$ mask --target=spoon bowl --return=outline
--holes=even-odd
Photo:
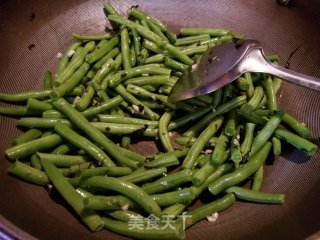
[[[261,45],[259,41],[249,39],[247,40],[242,40],[221,44],[208,49],[202,56],[199,61],[186,71],[183,74],[178,80],[170,93],[169,98],[170,102],[174,102],[202,95],[210,93],[232,82],[246,72],[255,72],[266,73],[283,79],[298,85],[317,90],[320,90],[320,79],[298,73],[274,64],[266,58]]]

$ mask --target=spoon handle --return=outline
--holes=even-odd
[[[313,89],[320,91],[320,79],[318,78],[313,77],[301,74],[276,65],[269,62],[268,63],[268,73],[288,81],[295,84],[305,87]]]

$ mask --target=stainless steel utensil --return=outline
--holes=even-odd
[[[182,75],[173,88],[168,99],[173,102],[194,97],[212,92],[232,82],[246,72],[261,72],[273,75],[298,85],[317,90],[320,90],[320,79],[298,73],[271,63],[273,62],[268,61],[264,54],[260,42],[256,40],[241,40],[222,44],[208,49],[203,55],[200,60]]]

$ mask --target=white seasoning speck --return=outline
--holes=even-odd
[[[213,107],[212,112],[215,113],[216,111],[215,107],[214,109]]]
[[[218,216],[218,212],[214,212],[216,213],[211,214],[213,215],[207,216],[207,220],[210,222],[215,222],[217,220]]]
[[[126,204],[120,208],[123,210],[128,210],[129,208],[129,204]]]
[[[79,101],[81,97],[80,96],[76,96],[74,99],[73,104],[75,104]]]
[[[208,155],[212,153],[212,150],[210,149],[206,149],[204,152],[205,155]]]
[[[192,65],[192,71],[196,69],[198,65],[197,63],[196,63]]]
[[[70,50],[67,54],[67,55],[70,59],[71,55],[72,57],[75,52],[74,50]]]
[[[139,106],[135,105],[132,105],[134,111],[137,112],[141,112],[139,110]]]
[[[62,53],[59,52],[59,54],[58,52],[56,56],[58,59],[62,58]]]
[[[171,137],[173,136],[173,133],[171,132],[168,133],[170,138]]]
[[[149,76],[149,74],[148,74],[144,73],[146,74],[141,74],[141,76]]]

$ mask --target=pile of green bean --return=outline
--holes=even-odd
[[[47,70],[44,79],[44,89],[15,94],[0,93],[0,100],[10,102],[25,102],[25,107],[0,107],[0,114],[18,116],[17,125],[25,131],[13,140],[5,153],[12,164],[8,169],[9,173],[29,182],[40,185],[52,184],[92,232],[104,228],[120,234],[139,239],[183,239],[185,229],[203,219],[232,205],[236,200],[270,204],[280,204],[284,202],[284,195],[261,192],[264,163],[271,150],[276,156],[281,154],[281,145],[283,141],[311,155],[317,151],[317,146],[308,140],[311,134],[308,128],[293,117],[278,108],[276,96],[281,84],[281,79],[262,73],[246,73],[234,82],[210,94],[175,103],[168,102],[168,95],[180,75],[199,60],[202,53],[212,46],[233,40],[239,36],[229,30],[208,28],[181,28],[179,38],[162,23],[134,6],[127,11],[129,18],[121,17],[109,2],[105,2],[104,9],[109,20],[119,28],[119,32],[93,36],[73,34],[75,40],[60,57],[54,76]],[[160,143],[160,152],[148,157],[132,151],[131,140],[136,142],[141,139],[150,139]],[[164,216],[170,216],[174,228],[147,228],[149,215],[155,216],[160,227]],[[188,207],[201,197],[206,190],[211,191],[211,202],[188,212]],[[133,218],[141,220],[144,228],[130,228],[129,223]],[[279,59],[274,55],[268,58],[275,63]],[[172,131],[180,133],[173,139]],[[190,221],[180,218],[186,214]]]

